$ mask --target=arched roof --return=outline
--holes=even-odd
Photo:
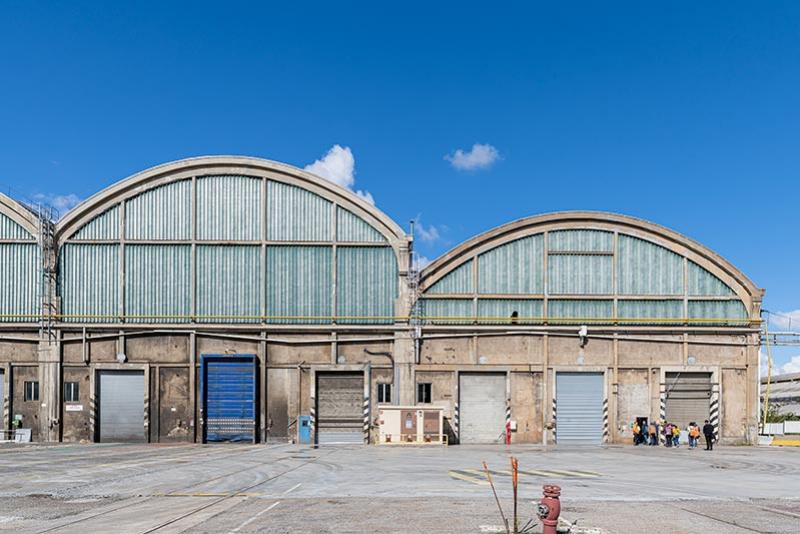
[[[301,187],[346,208],[369,223],[395,246],[401,241],[406,241],[405,233],[395,222],[382,212],[352,192],[327,180],[290,165],[260,158],[239,156],[203,156],[185,159],[159,165],[137,173],[108,187],[76,206],[59,221],[56,231],[58,242],[62,243],[95,217],[113,206],[121,200],[136,196],[147,190],[172,182],[195,177],[218,175],[241,175],[265,178]]]
[[[497,227],[469,239],[438,258],[426,267],[421,274],[421,290],[425,291],[442,278],[475,257],[487,251],[529,235],[540,234],[546,231],[574,229],[595,229],[621,233],[652,242],[687,258],[704,268],[730,287],[745,304],[751,314],[755,309],[754,304],[760,304],[764,291],[756,286],[747,276],[720,255],[684,235],[652,222],[629,216],[605,212],[583,211],[566,211],[539,215],[523,218]]]
[[[31,211],[21,204],[13,199],[1,193],[0,194],[0,212],[7,217],[20,226],[30,234],[31,238],[35,238],[38,233],[38,222],[35,216]]]

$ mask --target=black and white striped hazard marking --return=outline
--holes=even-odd
[[[363,403],[363,424],[364,442],[368,444],[369,443],[370,423],[369,419],[370,411],[370,397],[366,396]]]
[[[90,436],[93,441],[97,439],[95,432],[96,426],[96,399],[94,395],[91,395],[89,401],[89,424]]]
[[[310,398],[309,426],[309,431],[312,437],[314,436],[316,419],[315,407],[316,405],[314,396]]]
[[[146,431],[149,435],[149,425],[150,421],[149,412],[148,406],[149,408],[149,396],[145,395],[144,400],[144,405],[143,409],[144,415],[144,426],[146,430]]]
[[[714,429],[714,435],[717,439],[719,435],[719,391],[713,390],[710,397],[709,406],[709,411],[710,415],[709,420]]]
[[[507,398],[506,417],[506,423],[505,428],[509,430],[510,432],[511,416],[511,400]]]
[[[608,444],[609,440],[609,419],[608,412],[609,414],[608,405],[608,400],[606,397],[603,402],[603,442]]]
[[[458,441],[459,433],[459,407],[458,403],[454,403],[453,431],[456,439]]]
[[[660,398],[660,414],[659,421],[664,422],[666,419],[666,397],[665,392],[662,391]],[[665,437],[662,431],[659,434],[659,441],[662,445],[665,444]]]

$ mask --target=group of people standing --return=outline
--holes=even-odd
[[[681,427],[668,421],[657,421],[648,423],[637,420],[632,423],[633,441],[635,446],[642,445],[659,446],[659,436],[664,436],[664,446],[671,448],[680,446]],[[689,449],[697,448],[701,434],[705,437],[706,450],[713,450],[713,445],[716,440],[714,428],[706,419],[702,427],[693,421],[685,428],[688,438]]]

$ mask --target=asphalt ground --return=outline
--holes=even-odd
[[[502,524],[482,463],[486,460],[505,511],[511,513],[510,455],[518,457],[520,466],[519,508],[523,523],[533,516],[543,483],[562,487],[562,515],[580,526],[602,528],[609,532],[732,533],[755,532],[800,533],[800,448],[720,447],[714,451],[623,446],[576,448],[521,446],[325,446],[318,448],[293,445],[97,445],[7,446],[0,449],[0,530],[18,532],[161,532],[334,532],[485,532]]]

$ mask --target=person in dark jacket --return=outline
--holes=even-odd
[[[714,427],[710,424],[708,420],[705,420],[705,423],[702,429],[706,443],[706,450],[713,450],[713,445],[715,437],[714,434]]]

